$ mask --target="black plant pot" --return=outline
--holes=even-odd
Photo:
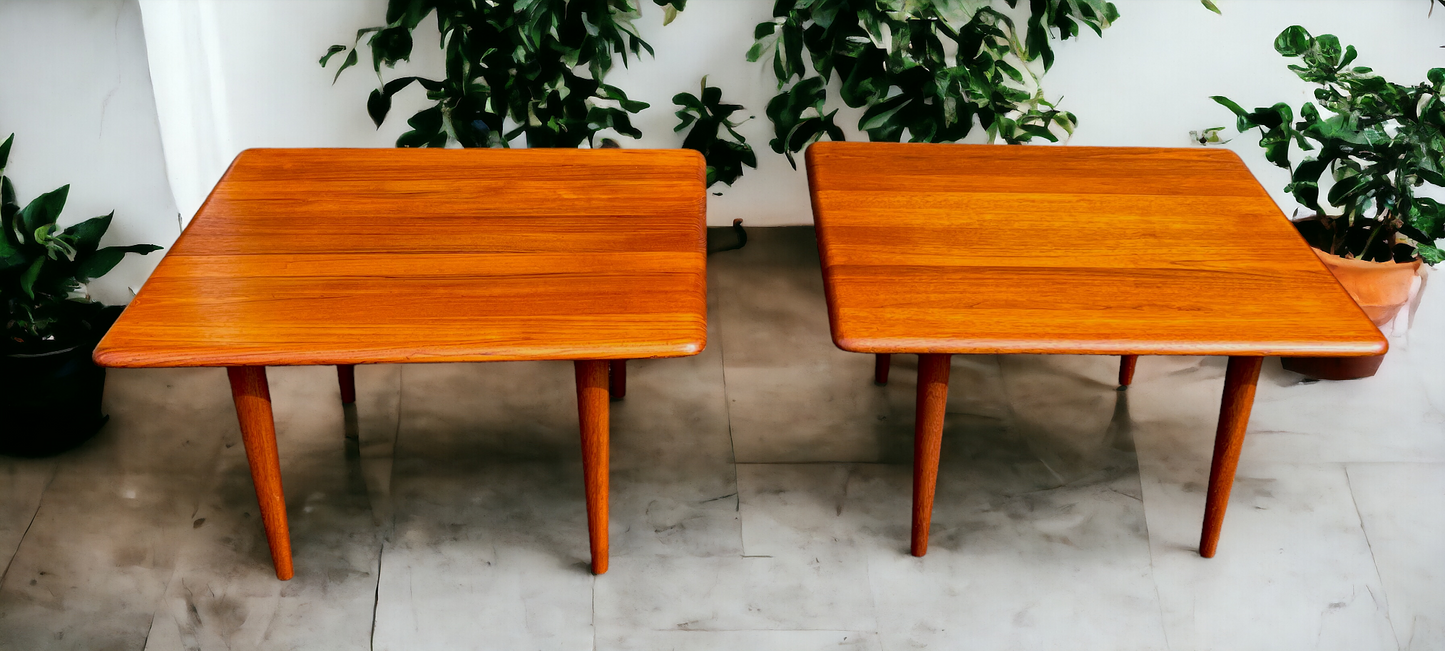
[[[102,410],[105,370],[92,362],[93,341],[68,348],[34,355],[0,355],[0,454],[15,456],[36,457],[52,455],[74,448],[94,436],[107,419]]]

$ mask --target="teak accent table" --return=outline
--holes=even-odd
[[[1237,156],[1228,150],[830,143],[817,143],[807,151],[807,165],[833,340],[842,350],[878,354],[875,382],[886,383],[890,353],[919,353],[911,552],[917,557],[926,553],[952,354],[1056,353],[1121,355],[1120,384],[1130,384],[1136,355],[1228,355],[1229,361],[1209,485],[1199,554],[1214,556],[1263,356],[1358,356],[1384,353],[1385,339],[1319,261]]]
[[[354,401],[353,364],[571,359],[575,364],[592,566],[599,575],[608,569],[608,393],[622,397],[626,359],[688,356],[702,351],[706,337],[705,167],[701,155],[689,150],[525,150],[306,149],[245,151],[238,156],[174,246],[95,351],[95,361],[106,367],[227,366],[243,438],[277,575],[282,581],[294,575],[266,369],[270,365],[337,365],[343,401]]]

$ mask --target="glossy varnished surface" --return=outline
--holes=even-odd
[[[95,352],[97,361],[106,367],[343,364],[391,362],[646,358],[696,354],[705,344],[705,199],[703,158],[691,151],[554,150],[247,150],[238,157],[184,233]]]
[[[1291,355],[1363,355],[1384,352],[1387,343],[1316,258],[1236,155],[1226,150],[828,143],[814,144],[806,154],[834,342],[845,350],[861,352]]]

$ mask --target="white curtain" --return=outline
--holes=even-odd
[[[225,80],[219,52],[220,36],[216,21],[216,0],[140,0],[151,79],[155,97],[168,176],[177,207],[188,223],[237,152],[230,136]]]

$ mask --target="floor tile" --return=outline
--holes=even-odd
[[[0,585],[3,585],[5,571],[37,513],[44,490],[54,476],[57,463],[51,459],[28,459],[0,457]]]
[[[910,456],[916,387],[917,356],[895,355],[888,387],[873,385],[874,356],[841,351],[832,343],[814,235],[811,228],[794,227],[754,230],[745,249],[713,255],[708,262],[717,270],[718,317],[725,356],[729,411],[737,460],[743,463],[853,461],[857,462],[904,461]],[[955,356],[950,392],[950,410],[999,419],[1007,410],[997,379],[998,371],[992,357],[971,358]]]
[[[1284,463],[1262,458],[1253,429],[1247,434],[1216,558],[1199,558],[1198,546],[1222,382],[1224,359],[1184,358],[1141,358],[1140,375],[1128,390],[1154,568],[1170,644],[1172,649],[1379,649],[1393,647],[1383,591],[1351,496],[1343,465],[1331,463]],[[1261,387],[1282,375],[1272,371],[1262,375]]]
[[[567,363],[418,364],[401,368],[401,409],[391,487],[396,525],[382,554],[374,639],[375,649],[581,649],[591,645],[591,586],[572,365]]]
[[[1217,557],[1208,560],[1197,555],[1203,508],[1205,473],[1143,464],[1143,485],[1154,566],[1171,649],[1394,649],[1385,596],[1341,466],[1270,464],[1242,470],[1236,477]]]
[[[384,551],[377,611],[376,648],[591,648],[593,637],[594,579],[590,573],[573,370],[570,362],[407,366],[403,372],[403,409],[393,479],[397,519],[395,535]],[[628,563],[730,557],[740,554],[735,481],[724,396],[720,347],[715,344],[697,357],[629,361],[627,399],[611,403],[611,572],[597,581],[623,580]],[[479,615],[466,615],[477,603],[502,604]]]
[[[1445,396],[1444,283],[1429,284],[1413,330],[1396,338],[1379,375],[1364,381],[1307,383],[1267,359],[1217,558],[1199,559],[1197,544],[1225,365],[1224,358],[1143,357],[1131,389],[1116,391],[1117,356],[954,356],[929,555],[908,555],[916,355],[895,355],[888,387],[873,386],[873,357],[839,351],[831,342],[812,231],[752,228],[749,246],[709,257],[709,346],[694,358],[631,361],[627,399],[611,403],[611,570],[598,578],[590,574],[572,364],[566,362],[360,366],[357,404],[341,406],[334,367],[270,369],[297,576],[275,581],[224,371],[216,369],[111,370],[105,400],[111,423],[81,448],[45,461],[0,460],[0,649],[889,649],[1432,649],[1445,647],[1445,599],[1436,570],[1445,533]]]
[[[154,611],[173,573],[178,534],[196,508],[194,479],[169,475],[100,473],[62,466],[46,490],[34,519],[14,556],[0,588],[0,649],[138,649],[144,645]]]
[[[176,569],[151,626],[146,649],[368,649],[376,592],[378,563],[384,532],[390,525],[389,517],[373,514],[373,504],[384,487],[371,487],[362,451],[385,450],[389,465],[389,441],[395,436],[397,373],[364,369],[357,376],[358,401],[354,408],[342,409],[332,366],[269,369],[296,576],[286,583],[276,580],[264,531],[257,514],[255,493],[242,445],[223,450],[213,479],[187,529],[179,536]],[[350,433],[359,434],[360,443],[345,436]]]
[[[887,388],[873,386],[873,357],[841,351],[831,341],[815,241],[811,229],[784,228],[752,231],[746,248],[711,256],[708,263],[717,270],[718,313],[728,386],[728,405],[736,455],[740,462],[872,461],[899,455],[897,440],[911,435],[912,381],[901,368]]]
[[[1399,648],[1409,651],[1445,648],[1445,573],[1440,565],[1445,549],[1445,463],[1390,464],[1350,464],[1346,467],[1350,485],[1388,601],[1390,618]]]
[[[393,486],[396,508],[394,535],[383,549],[372,648],[379,650],[448,649],[588,649],[592,643],[592,577],[587,567],[588,549],[580,470],[550,462],[473,459],[445,461],[401,458],[397,463]]]
[[[709,651],[729,649],[746,649],[752,651],[883,651],[876,635],[868,632],[847,631],[659,631],[631,632],[598,640],[598,651]]]
[[[1405,349],[1388,355],[1374,377],[1348,381],[1304,382],[1302,376],[1283,370],[1276,358],[1268,359],[1262,372],[1251,417],[1245,454],[1252,460],[1294,463],[1307,462],[1445,461],[1445,420],[1445,413],[1433,405],[1419,371]],[[1388,405],[1389,435],[1381,436],[1380,407]]]
[[[970,422],[966,415],[950,415],[945,424],[945,439],[928,556],[920,559],[908,555],[911,473],[909,466],[886,464],[743,464],[738,467],[746,553],[775,556],[841,555],[866,564],[883,648],[1162,648],[1164,643],[1127,422],[1114,423],[1116,391],[1107,385],[1095,387],[1103,414],[1092,429],[1078,425],[1070,480],[1065,481],[1036,453],[1040,431],[1052,430],[1056,439],[1070,438],[1059,422],[1051,426],[1036,401],[1020,400],[1036,424],[1026,435],[1004,424]],[[1089,600],[1058,587],[1061,580],[1090,587]],[[1013,384],[1029,384],[1026,371],[1015,368]]]
[[[823,630],[874,629],[872,599],[868,592],[866,564],[861,556],[844,552],[833,554],[744,557],[626,557],[615,559],[608,575],[597,580],[595,604],[600,636],[617,631],[650,631]]]
[[[105,407],[111,419],[94,439],[56,459],[55,472],[0,587],[0,648],[131,649],[143,647],[157,605],[174,572],[179,536],[198,507],[199,493],[225,444],[240,440],[224,372],[211,369],[153,369],[109,371]]]

